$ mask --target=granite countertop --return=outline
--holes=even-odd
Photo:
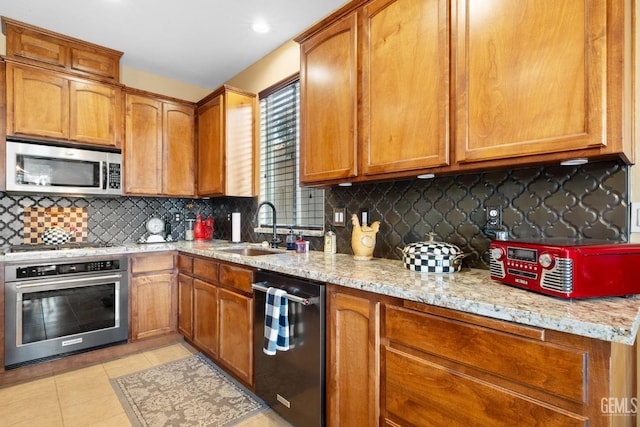
[[[368,261],[355,261],[351,255],[343,254],[326,255],[322,252],[313,251],[303,254],[282,250],[274,250],[274,255],[246,256],[222,251],[221,249],[252,244],[234,244],[227,241],[195,242],[180,242],[149,244],[127,244],[105,248],[7,254],[0,257],[0,261],[7,262],[85,256],[95,256],[171,250],[176,250],[319,281],[367,291],[532,326],[630,345],[634,344],[640,323],[640,295],[624,298],[618,297],[576,300],[566,300],[539,294],[508,286],[491,280],[487,270],[469,269],[453,274],[440,274],[418,273],[407,270],[399,260],[375,259]]]

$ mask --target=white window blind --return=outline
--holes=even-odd
[[[324,220],[324,190],[320,189],[299,187],[299,118],[300,112],[299,103],[299,81],[297,78],[269,89],[260,95],[261,118],[261,201],[268,201],[276,205],[278,227],[293,227],[299,229],[322,229]],[[259,217],[261,225],[272,225],[273,221],[270,209],[262,208]]]

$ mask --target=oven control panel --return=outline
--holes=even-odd
[[[7,266],[5,269],[5,280],[8,281],[20,279],[54,276],[70,275],[82,273],[89,273],[109,271],[117,271],[126,270],[127,266],[126,259],[116,258],[118,259],[111,259],[57,263],[45,263],[26,265]]]

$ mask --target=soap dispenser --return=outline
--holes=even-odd
[[[295,250],[296,248],[296,239],[292,226],[291,226],[288,234],[286,238],[286,249],[289,250]]]
[[[334,254],[337,252],[336,249],[336,235],[332,230],[330,226],[329,229],[325,235],[324,238],[324,250],[325,254]]]

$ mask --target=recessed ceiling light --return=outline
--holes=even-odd
[[[266,21],[259,19],[253,22],[252,29],[253,31],[259,34],[264,34],[270,32],[270,27],[269,25]]]
[[[350,182],[342,182],[344,183],[339,183],[338,186],[343,187],[348,187],[352,186],[352,183]]]

